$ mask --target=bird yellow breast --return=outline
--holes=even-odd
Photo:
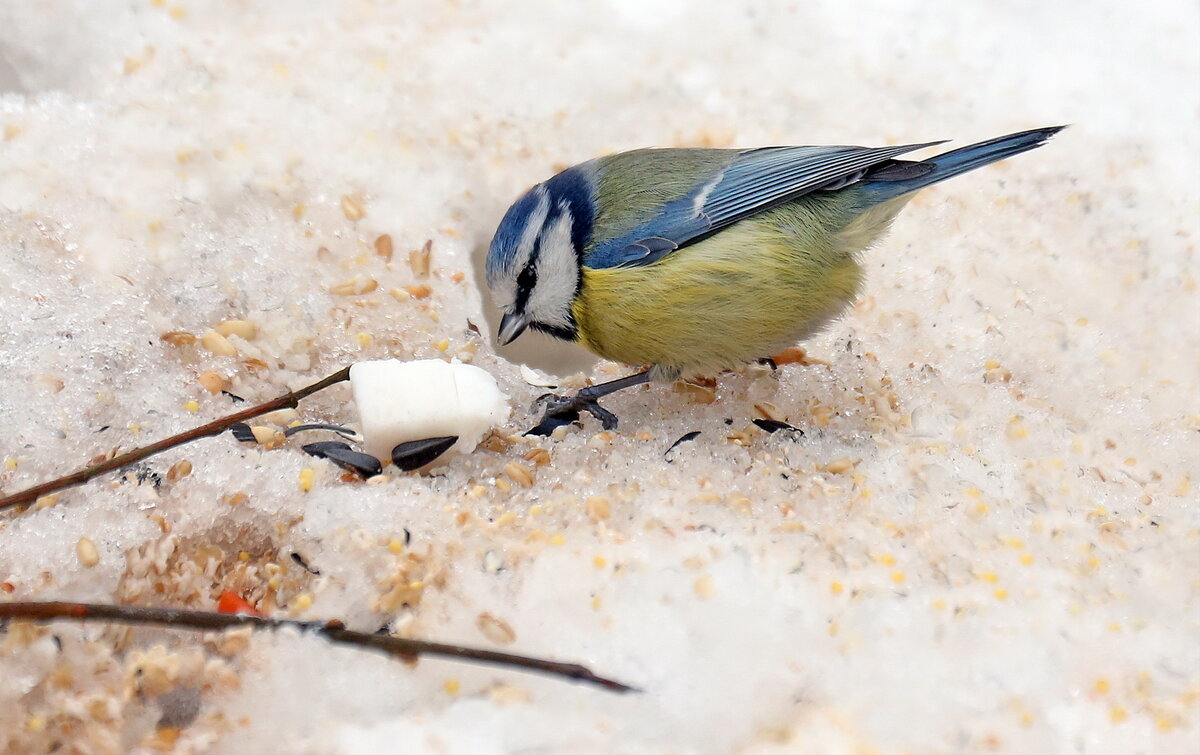
[[[573,307],[581,343],[606,359],[634,365],[659,365],[684,374],[710,373],[768,356],[808,336],[854,300],[863,275],[854,255],[884,231],[900,205],[875,207],[846,226],[832,230],[812,225],[808,212],[797,212],[794,203],[749,218],[707,239],[670,254],[654,264],[637,267],[594,269],[584,267],[581,291]]]

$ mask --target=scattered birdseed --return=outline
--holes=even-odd
[[[715,587],[711,577],[707,575],[702,575],[694,581],[694,589],[697,596],[703,600],[710,600],[715,594]]]
[[[313,488],[315,473],[312,468],[305,467],[299,471],[299,486],[302,492],[309,492]]]
[[[257,335],[258,329],[255,324],[245,320],[227,320],[218,323],[215,329],[218,333],[226,337],[235,335],[246,340],[253,340]]]
[[[674,442],[671,445],[664,453],[664,458],[672,452],[678,446],[683,443],[692,441],[700,435],[702,431],[690,431],[683,435]],[[673,459],[668,459],[669,464]]]
[[[687,397],[690,403],[699,404],[714,404],[717,400],[717,396],[714,388],[707,385],[702,385],[687,381],[678,381],[673,384],[672,390]]]
[[[376,457],[352,450],[348,444],[338,441],[326,441],[307,444],[302,446],[302,450],[309,455],[326,459],[338,466],[366,478],[381,474],[382,470],[382,463]]]
[[[499,645],[508,645],[515,641],[517,635],[508,623],[486,612],[477,617],[476,624],[480,631],[489,641]]]
[[[1006,435],[1011,440],[1020,440],[1028,437],[1030,432],[1020,416],[1013,416],[1010,420],[1006,428]]]
[[[193,334],[183,331],[170,331],[159,336],[161,340],[172,346],[179,347],[194,345],[198,339]]]
[[[79,539],[76,546],[76,552],[78,560],[84,567],[89,568],[96,566],[99,562],[100,558],[97,548],[90,538],[84,536]]]
[[[520,373],[522,378],[526,383],[533,386],[554,389],[558,387],[555,380],[540,374],[532,368],[524,364],[520,364]]]
[[[446,680],[443,685],[445,691],[451,695],[457,695],[461,688],[460,682],[456,679],[451,678]]]
[[[415,250],[410,252],[409,259],[410,266],[415,276],[421,278],[428,277],[430,273],[431,261],[432,239],[428,239],[420,250]]]
[[[844,474],[852,470],[861,461],[847,456],[835,460],[818,466],[817,469],[835,474]]]
[[[754,411],[760,418],[771,421],[778,421],[780,416],[778,409],[772,404],[768,402],[760,402],[754,404]]]
[[[503,471],[510,479],[524,487],[530,487],[534,484],[534,479],[530,470],[523,465],[517,462],[509,462],[504,467]]]
[[[215,330],[209,330],[200,339],[201,345],[216,356],[237,356],[238,352],[235,346],[224,336],[219,333]]]
[[[194,400],[189,400],[183,404],[183,408],[190,413],[197,413],[200,407],[198,402]]]
[[[586,512],[589,518],[594,522],[608,519],[611,514],[611,502],[607,497],[599,496],[589,496],[586,501]]]
[[[503,560],[501,556],[493,550],[489,550],[485,552],[482,563],[482,567],[485,572],[489,574],[496,574],[504,569]]]
[[[177,482],[187,476],[192,472],[193,466],[191,462],[185,459],[178,462],[171,466],[167,473],[167,480],[172,483]]]
[[[994,360],[988,360],[985,366],[984,383],[1007,383],[1011,381],[1012,377],[1012,373],[1008,370],[999,366],[999,363]]]
[[[771,357],[772,361],[779,367],[790,364],[799,364],[803,366],[809,366],[815,364],[829,365],[829,362],[815,358],[809,357],[804,349],[800,347],[790,347]]]
[[[589,448],[598,449],[602,449],[611,445],[614,437],[612,433],[606,431],[595,434],[589,439],[587,444]]]
[[[550,452],[546,449],[540,448],[534,448],[524,454],[522,458],[527,461],[531,461],[537,466],[541,466],[548,465],[551,460]]]
[[[417,284],[402,287],[412,298],[421,299],[427,298],[432,292],[432,288],[427,284]]]
[[[358,275],[353,278],[345,280],[331,286],[329,290],[331,294],[341,296],[362,295],[373,291],[378,287],[378,283],[373,277]]]
[[[59,393],[64,389],[65,385],[64,381],[56,376],[43,374],[37,377],[39,382],[52,393]]]
[[[375,239],[374,246],[377,256],[381,257],[386,261],[390,261],[393,256],[394,248],[393,241],[390,235],[386,234],[382,234]]]
[[[392,462],[403,471],[412,471],[432,462],[442,455],[457,442],[459,436],[447,436],[406,442],[395,446],[392,451]]]
[[[350,195],[342,195],[340,202],[342,211],[345,217],[352,222],[356,222],[366,217],[366,211],[362,202],[358,197]]]

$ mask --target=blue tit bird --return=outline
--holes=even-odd
[[[581,345],[609,360],[648,367],[644,372],[584,389],[573,397],[552,397],[541,430],[590,412],[611,429],[617,418],[597,405],[598,398],[632,385],[718,371],[766,357],[807,338],[852,304],[864,279],[857,255],[878,240],[915,192],[940,181],[1041,146],[1062,126],[1013,133],[919,161],[897,159],[902,155],[943,142],[886,147],[806,146],[747,149],[640,149],[602,157],[571,167],[532,188],[513,204],[500,223],[488,250],[486,273],[493,300],[504,311],[497,339],[507,345],[529,328]]]

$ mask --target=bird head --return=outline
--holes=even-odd
[[[494,302],[504,312],[497,337],[501,345],[509,344],[529,328],[569,341],[577,340],[577,328],[571,307],[581,288],[581,258],[590,237],[595,214],[593,183],[589,166],[585,164],[567,170],[532,188],[511,206],[500,223],[489,248],[486,266],[487,280]]]

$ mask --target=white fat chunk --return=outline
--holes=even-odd
[[[493,376],[477,366],[432,359],[415,361],[385,360],[358,362],[351,367],[350,381],[360,417],[365,452],[389,463],[393,447],[401,443],[434,437],[459,436],[451,451],[470,453],[490,429],[508,418],[510,411],[507,396],[501,392]]]

